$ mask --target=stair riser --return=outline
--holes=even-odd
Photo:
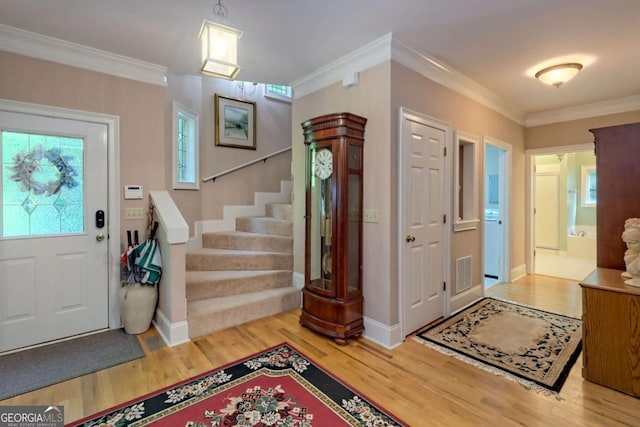
[[[203,247],[208,248],[246,250],[265,251],[280,252],[292,254],[293,249],[293,239],[288,237],[278,236],[257,235],[253,236],[240,235],[229,233],[207,233],[203,235]]]
[[[235,307],[228,310],[214,311],[195,316],[187,316],[189,327],[189,336],[192,338],[208,334],[220,330],[254,320],[262,318],[295,308],[300,306],[300,293],[298,291],[289,293],[285,295],[266,299],[239,307]]]
[[[236,218],[236,230],[239,231],[289,237],[293,237],[293,224],[288,221],[276,220],[269,218],[238,217],[240,218]]]
[[[275,253],[265,254],[245,255],[229,254],[231,255],[189,253],[186,257],[186,269],[193,271],[212,271],[235,270],[292,270],[293,266],[292,256],[289,254],[281,254]]]
[[[289,221],[293,221],[293,206],[290,204],[266,204],[266,216],[270,217]]]
[[[215,298],[246,293],[262,291],[263,290],[292,286],[292,276],[290,271],[279,272],[243,278],[234,278],[215,280],[202,281],[197,283],[190,283],[187,279],[186,290],[186,295],[187,301],[194,301],[202,299]]]

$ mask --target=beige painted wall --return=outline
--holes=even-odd
[[[143,239],[146,233],[146,220],[124,220],[124,208],[141,207],[145,209],[149,206],[148,191],[153,190],[164,190],[166,171],[164,143],[165,139],[164,114],[164,87],[122,78],[37,59],[0,51],[0,98],[119,116],[120,120],[120,184],[141,184],[144,188],[145,196],[143,200],[121,200],[121,232],[120,241],[126,243],[125,229],[138,229]]]
[[[219,178],[214,182],[200,183],[200,190],[172,190],[172,138],[173,134],[172,117],[173,101],[177,101],[199,115],[200,180],[206,177],[272,153],[290,145],[291,141],[291,104],[263,97],[264,84],[257,85],[255,93],[250,94],[247,90],[244,95],[239,88],[238,83],[224,80],[172,74],[168,76],[168,84],[165,101],[166,145],[167,167],[166,185],[190,228],[190,236],[194,235],[194,221],[222,218],[223,205],[253,205],[255,191],[280,192],[280,180],[291,180],[291,153],[284,153],[268,160]],[[241,149],[215,146],[215,134],[214,97],[215,93],[230,97],[256,102],[257,131],[256,150]],[[254,86],[247,85],[252,90]]]
[[[364,223],[363,228],[363,278],[364,312],[365,316],[388,325],[398,322],[393,317],[393,307],[397,306],[397,291],[390,285],[395,282],[391,275],[390,233],[393,225],[391,218],[392,211],[391,200],[392,192],[396,190],[391,187],[391,171],[389,165],[391,150],[390,112],[389,108],[390,64],[386,63],[360,73],[360,82],[358,86],[346,89],[338,83],[294,101],[292,115],[292,134],[294,189],[294,271],[304,275],[304,256],[305,166],[305,151],[301,125],[303,121],[322,115],[337,112],[348,112],[367,118],[363,156],[364,160],[363,209],[379,209],[379,223]]]
[[[291,179],[291,154],[287,153],[251,167],[228,178],[220,178],[214,183],[201,183],[201,191],[172,190],[172,102],[176,100],[200,115],[200,167],[201,177],[221,171],[288,146],[291,141],[291,104],[264,98],[261,84],[255,94],[246,98],[257,102],[257,151],[214,146],[213,93],[219,93],[233,97],[242,97],[235,83],[217,79],[203,79],[198,76],[168,76],[168,88],[0,51],[0,98],[114,115],[120,117],[120,185],[139,184],[144,187],[145,196],[143,200],[121,200],[121,242],[126,242],[125,230],[138,228],[143,238],[146,228],[146,220],[124,220],[124,208],[137,207],[147,208],[149,204],[148,191],[168,189],[189,225],[192,236],[194,220],[221,218],[223,204],[253,204],[255,191],[280,191],[280,180]]]
[[[202,84],[202,98],[200,122],[200,154],[201,177],[203,178],[275,152],[291,145],[291,103],[270,99],[263,96],[264,85],[258,85],[254,94],[242,94],[236,83],[218,79],[204,78]],[[218,179],[214,182],[201,183],[202,202],[200,219],[221,219],[224,205],[253,205],[255,192],[280,192],[280,180],[291,180],[291,153],[287,152],[272,158]],[[217,93],[228,97],[244,99],[256,102],[256,150],[252,150],[215,146],[215,137],[214,96]]]
[[[511,252],[511,269],[524,264],[524,127],[480,104],[424,77],[418,73],[393,61],[391,71],[392,83],[391,90],[392,124],[394,142],[397,138],[398,120],[397,110],[402,106],[450,124],[452,133],[458,130],[482,137],[487,136],[512,145],[511,216],[510,238]],[[452,233],[451,244],[451,279],[455,284],[455,259],[469,255],[473,256],[473,272],[472,277],[474,285],[482,283],[484,273],[480,270],[482,242],[480,229]],[[478,200],[484,200],[484,189],[480,184]],[[480,164],[483,164],[484,150],[480,150]],[[396,174],[395,169],[391,176],[395,184]],[[397,252],[394,247],[391,255],[394,259]],[[396,241],[395,228],[391,238]],[[455,290],[454,286],[449,286],[453,295]],[[391,164],[394,168],[397,163],[394,159]],[[395,196],[391,203],[396,203]]]
[[[484,106],[444,87],[395,62],[389,62],[360,73],[360,86],[345,89],[338,83],[296,100],[293,107],[293,137],[295,216],[294,231],[295,271],[304,275],[304,147],[300,124],[304,120],[324,114],[345,111],[369,118],[365,132],[364,167],[364,209],[379,209],[379,224],[365,223],[363,238],[363,291],[365,300],[364,315],[389,326],[399,323],[398,295],[397,236],[397,212],[398,108],[402,106],[452,124],[452,131],[461,130],[480,136],[487,135],[512,145],[513,170],[511,198],[511,266],[518,266],[524,263],[524,127]],[[469,255],[474,257],[473,284],[483,283],[480,268],[481,242],[480,230],[452,233],[451,259]]]
[[[589,143],[593,143],[593,135],[587,130],[595,128],[640,122],[640,110],[630,112],[594,117],[526,128],[525,134],[526,144],[526,149],[536,149],[567,145],[573,145]]]

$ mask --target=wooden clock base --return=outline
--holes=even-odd
[[[363,318],[361,314],[362,310],[363,301],[361,297],[350,301],[337,301],[334,299],[316,295],[303,289],[303,307],[300,319],[300,324],[319,333],[333,338],[338,345],[345,345],[348,338],[355,338],[361,335],[364,330]]]

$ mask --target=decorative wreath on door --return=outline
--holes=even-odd
[[[32,191],[36,195],[46,194],[48,196],[56,194],[60,191],[62,187],[71,188],[75,187],[79,184],[74,177],[78,175],[76,169],[68,163],[72,160],[72,156],[63,156],[60,148],[52,148],[45,151],[40,144],[28,152],[22,151],[14,156],[14,165],[9,167],[10,172],[9,179],[18,183],[21,191],[26,192]],[[41,182],[34,178],[34,173],[42,171],[43,161],[48,161],[55,167],[58,172],[58,179],[45,182]]]

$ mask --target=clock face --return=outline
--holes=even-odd
[[[332,175],[333,169],[333,156],[331,151],[327,149],[322,149],[316,153],[314,162],[315,164],[315,172],[317,177],[321,179],[326,179]]]

